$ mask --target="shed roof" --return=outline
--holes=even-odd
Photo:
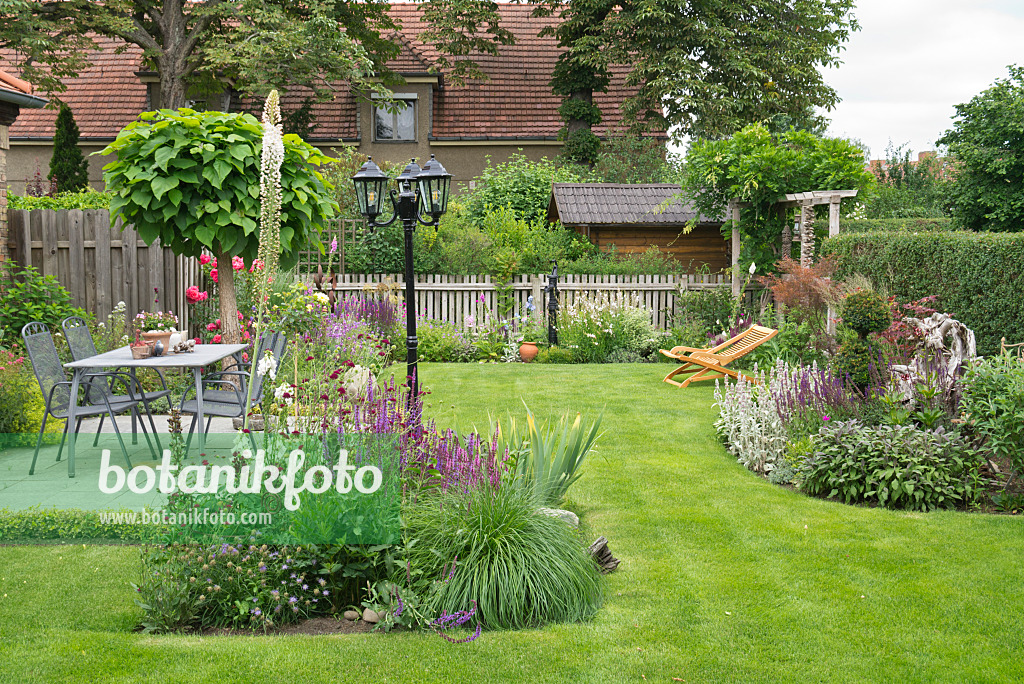
[[[548,210],[548,219],[552,221],[559,220],[566,226],[587,225],[681,225],[696,219],[698,223],[722,223],[723,219],[699,215],[690,203],[682,203],[676,197],[681,191],[681,186],[672,184],[554,183]]]

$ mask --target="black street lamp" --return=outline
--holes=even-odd
[[[407,373],[410,384],[410,398],[418,396],[416,317],[415,281],[413,253],[413,236],[417,222],[423,225],[436,227],[441,216],[446,212],[451,177],[433,154],[422,169],[412,160],[397,178],[398,190],[387,191],[388,178],[370,158],[352,178],[354,184],[360,212],[367,220],[371,230],[389,225],[400,218],[404,229],[407,322]],[[385,193],[390,198],[393,210],[392,218],[384,222],[378,222],[377,217],[383,214]]]

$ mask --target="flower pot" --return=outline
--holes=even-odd
[[[538,354],[539,350],[537,344],[530,342],[523,342],[519,349],[519,355],[523,362],[528,363],[532,362]]]
[[[171,335],[175,333],[169,331],[150,331],[141,333],[141,337],[148,342],[152,342],[154,344],[158,341],[162,342],[164,351],[167,352],[171,349],[170,342]]]
[[[130,347],[133,359],[142,359],[149,358],[152,354],[152,345],[146,344]]]

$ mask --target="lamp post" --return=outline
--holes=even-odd
[[[404,233],[407,322],[407,373],[410,384],[410,400],[418,395],[418,390],[415,282],[413,252],[413,236],[417,224],[436,227],[441,216],[446,212],[451,177],[433,154],[422,169],[412,160],[397,178],[398,191],[387,191],[388,179],[370,157],[352,178],[360,211],[372,230],[392,224],[397,218],[402,221]],[[384,196],[390,197],[393,210],[393,216],[383,223],[377,220],[384,213]]]

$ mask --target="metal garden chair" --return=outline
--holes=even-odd
[[[60,420],[68,416],[71,401],[78,401],[77,397],[71,397],[72,382],[68,381],[48,327],[40,322],[31,322],[22,328],[22,337],[45,403],[45,411],[36,444],[29,475],[33,475],[48,416]],[[137,419],[140,398],[115,396],[104,383],[93,383],[88,376],[80,384],[86,399],[76,409],[76,423],[74,430],[77,436],[83,418],[97,415],[110,416],[126,462],[131,469],[131,461],[115,419],[116,415],[130,410]],[[70,425],[67,421],[62,435],[57,457],[60,462]],[[143,423],[142,429],[151,450],[152,446]]]
[[[122,384],[129,397],[136,397],[141,399],[150,418],[151,426],[154,430],[150,403],[166,397],[169,411],[173,408],[170,397],[171,392],[167,387],[165,379],[159,369],[155,369],[160,380],[162,389],[146,393],[134,374],[123,370],[97,370],[88,372],[87,378],[99,386],[106,386],[111,396],[114,383]],[[74,360],[81,360],[94,356],[98,353],[87,322],[81,317],[74,316],[63,319],[62,328]],[[102,415],[93,445],[96,445],[106,417]],[[133,416],[133,434],[134,432],[134,414]],[[90,397],[94,401],[99,399]]]
[[[203,380],[204,386],[203,391],[204,413],[207,417],[206,426],[199,426],[205,435],[209,432],[213,417],[244,418],[248,393],[248,384],[252,382],[252,398],[257,402],[262,395],[265,375],[253,374],[268,350],[272,352],[279,367],[288,342],[284,333],[274,332],[261,337],[257,351],[250,361],[248,371],[240,370],[240,366],[226,370],[212,373]],[[196,427],[196,414],[198,410],[198,402],[194,399],[187,399],[190,393],[194,394],[194,389],[189,389],[183,397],[180,406],[180,412],[193,414],[186,445],[186,450],[189,446]],[[236,377],[241,381],[236,385],[228,377]],[[250,441],[255,443],[250,433]]]

